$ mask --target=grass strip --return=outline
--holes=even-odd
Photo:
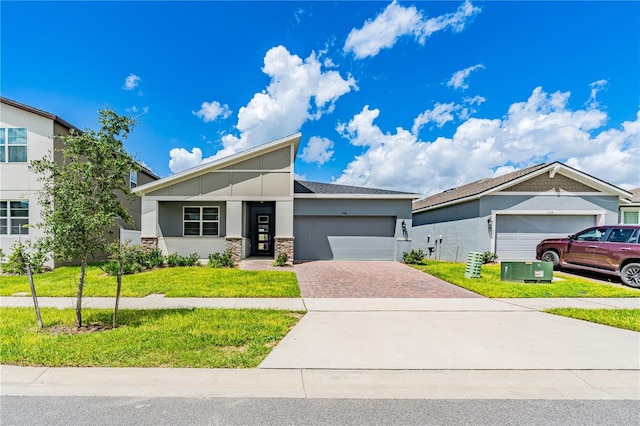
[[[86,326],[79,332],[74,329],[74,310],[68,309],[43,308],[42,313],[45,328],[38,332],[33,308],[0,308],[0,363],[25,366],[76,367],[177,367],[212,368],[255,368],[297,322],[303,314],[298,312],[252,309],[212,309],[120,310],[119,315],[120,326],[114,330],[110,326],[113,311],[98,309],[83,309]]]
[[[295,273],[287,271],[259,271],[232,269],[217,269],[206,267],[177,267],[158,269],[137,274],[123,276],[122,297],[144,297],[151,294],[163,294],[167,297],[300,297],[300,292]],[[79,266],[57,267],[54,271],[34,276],[35,285],[38,296],[60,297],[76,295],[79,276]],[[115,297],[116,278],[105,274],[98,264],[91,264],[87,270],[84,295],[90,297]],[[0,296],[10,296],[18,293],[31,294],[27,276],[2,276],[0,283]]]
[[[462,263],[426,260],[423,265],[412,265],[413,267],[443,280],[487,297],[496,298],[551,298],[574,297],[640,297],[640,290],[605,284],[561,274],[554,271],[554,276],[563,279],[549,283],[523,283],[500,281],[500,264],[483,265],[481,271],[481,278],[468,278],[464,276],[466,265]]]
[[[624,329],[640,332],[640,309],[591,309],[569,308],[555,308],[545,310],[544,312],[571,318],[578,319],[614,327]]]

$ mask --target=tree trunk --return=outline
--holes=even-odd
[[[76,313],[76,326],[78,329],[82,327],[82,296],[85,277],[86,266],[87,262],[86,260],[86,256],[83,256],[81,263],[81,268],[79,281],[77,294]]]
[[[122,255],[120,255],[119,260],[119,268],[117,276],[117,285],[115,303],[114,313],[113,320],[113,328],[117,328],[118,324],[118,317],[119,301],[121,290],[124,260]]]
[[[32,271],[29,262],[26,266],[27,268],[27,272],[29,280],[35,310],[38,324],[38,329],[43,329],[43,324],[40,311],[34,283]]]

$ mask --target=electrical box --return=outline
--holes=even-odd
[[[483,261],[483,253],[475,252],[469,252],[464,276],[467,278],[480,278],[480,274]]]
[[[553,278],[553,262],[523,261],[514,261],[512,262],[501,262],[501,281],[520,282],[543,282],[550,283]]]

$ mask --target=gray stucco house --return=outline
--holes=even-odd
[[[142,243],[150,247],[159,247],[165,254],[176,253],[184,255],[198,253],[204,259],[211,253],[230,251],[236,260],[257,256],[271,258],[285,252],[290,260],[319,260],[323,259],[366,260],[397,260],[411,247],[407,229],[411,228],[413,200],[420,197],[416,194],[294,180],[294,164],[301,137],[299,133],[223,158],[218,159],[150,183],[136,187],[133,192],[142,197]]]
[[[544,238],[565,236],[590,226],[618,223],[620,206],[632,197],[631,193],[559,162],[541,164],[494,178],[484,179],[413,202],[413,226],[411,233],[414,248],[420,248],[431,253],[431,257],[443,260],[464,261],[469,252],[495,252],[501,260],[535,260],[535,246]]]

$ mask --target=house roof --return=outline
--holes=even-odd
[[[415,199],[420,196],[417,194],[380,189],[345,185],[334,184],[304,181],[294,180],[294,191],[296,198],[349,198],[356,196],[363,198],[406,198]]]
[[[640,187],[638,188],[636,188],[629,191],[632,195],[630,201],[632,202],[630,203],[636,204],[640,203]]]
[[[72,129],[76,131],[80,132],[82,131],[65,120],[55,115],[45,111],[41,110],[35,108],[18,102],[4,97],[0,97],[0,102],[31,113],[50,119],[68,129]]]
[[[460,203],[481,197],[504,189],[531,178],[548,172],[552,175],[560,171],[574,179],[600,190],[612,193],[622,198],[628,198],[630,193],[606,182],[559,162],[553,162],[536,165],[493,178],[486,178],[424,198],[413,203],[413,212],[435,209],[448,205]]]
[[[155,181],[134,188],[132,192],[142,195],[176,183],[184,181],[206,173],[210,171],[222,168],[253,157],[279,149],[291,144],[293,144],[296,152],[301,138],[301,133],[296,133],[246,150],[212,161],[204,163],[200,165]]]

